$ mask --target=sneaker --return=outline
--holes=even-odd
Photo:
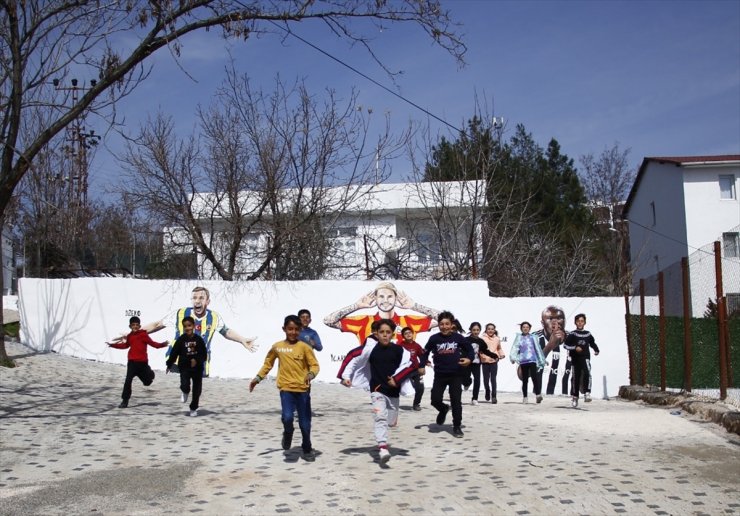
[[[486,393],[485,396],[485,401],[491,401],[491,398],[490,393]]]
[[[536,403],[540,404],[543,400],[543,396],[541,395],[537,395],[536,398]]]
[[[307,451],[303,450],[302,456],[305,461],[310,462],[314,462],[315,460],[315,451],[312,449]]]
[[[528,402],[528,398],[526,396],[524,397],[523,398],[522,403],[525,404],[529,403]]]
[[[196,408],[195,410],[190,410],[189,414],[191,418],[192,417],[196,417],[198,416],[198,412]]]
[[[474,400],[471,401],[471,405],[476,406],[478,405],[478,401],[474,399]]]
[[[391,456],[391,455],[388,449],[384,447],[383,447],[379,449],[379,459],[381,464],[385,464],[390,460]]]
[[[290,432],[284,431],[281,443],[283,451],[284,450],[288,450],[291,448],[292,444],[293,432]]]
[[[457,438],[461,438],[465,435],[459,426],[457,426],[453,428],[453,436]]]
[[[188,399],[189,394],[187,393],[181,392],[181,401],[182,403],[186,403]]]
[[[119,404],[118,408],[127,408],[128,406],[128,400],[124,400]]]
[[[421,405],[414,405],[413,408],[414,411],[420,411],[422,410],[420,406]]]
[[[449,406],[445,405],[442,411],[439,412],[436,418],[436,424],[439,425],[443,425],[445,421],[446,417],[447,414],[449,410]]]
[[[493,405],[494,404],[497,404],[497,398],[494,397],[491,401]]]
[[[590,394],[591,393],[585,393],[584,396],[584,401],[587,402],[591,402],[592,400]]]
[[[571,401],[571,405],[573,408],[577,408],[578,404],[578,398],[574,396],[573,396]]]

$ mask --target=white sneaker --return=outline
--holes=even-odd
[[[379,451],[380,463],[383,464],[387,463],[390,459],[391,455],[388,449],[386,448],[380,448]]]
[[[584,396],[584,401],[587,402],[591,402],[592,400],[590,394],[591,393],[585,393]]]
[[[577,408],[578,406],[578,398],[574,396],[571,401],[571,405],[573,408]]]
[[[475,406],[478,405],[478,401],[476,400],[472,400],[471,403],[471,405]]]
[[[189,414],[191,418],[192,417],[197,417],[198,413],[197,409],[195,410],[191,410]]]
[[[528,399],[527,397],[523,397],[523,401],[522,402],[523,404],[527,404],[528,403]]]
[[[182,403],[186,403],[188,399],[188,393],[181,392],[181,401]]]

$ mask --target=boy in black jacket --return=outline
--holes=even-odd
[[[184,317],[182,321],[184,332],[175,342],[166,364],[168,373],[175,362],[177,362],[180,374],[180,388],[182,392],[181,399],[183,403],[187,402],[192,383],[192,399],[190,405],[190,417],[196,417],[202,388],[203,368],[207,358],[207,349],[204,340],[194,332],[195,322],[192,317]]]
[[[431,336],[425,347],[425,354],[419,359],[419,364],[425,364],[431,352],[433,356],[435,374],[431,394],[431,403],[439,412],[435,422],[439,425],[444,424],[449,406],[443,402],[443,395],[445,390],[448,386],[453,418],[453,436],[458,437],[464,437],[461,429],[462,413],[462,375],[465,367],[470,365],[474,357],[474,352],[468,340],[461,334],[454,331],[455,316],[450,311],[442,311],[437,318],[440,332]],[[418,371],[423,374],[423,367]]]
[[[594,338],[590,332],[584,329],[586,322],[586,318],[585,314],[577,314],[574,320],[577,329],[569,333],[563,343],[563,347],[569,352],[573,369],[572,400],[571,404],[575,409],[578,405],[579,395],[579,390],[582,390],[584,394],[584,401],[591,402],[590,392],[591,386],[590,348],[594,349],[595,355],[599,355],[599,349],[595,342]]]

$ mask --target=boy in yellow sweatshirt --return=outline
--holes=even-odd
[[[280,392],[282,419],[284,428],[282,446],[284,450],[290,450],[294,429],[294,411],[298,413],[299,426],[302,436],[302,444],[303,458],[310,462],[316,460],[310,437],[311,424],[310,393],[310,383],[317,375],[319,371],[319,365],[311,346],[298,339],[302,326],[300,318],[294,314],[285,317],[283,329],[286,339],[275,343],[268,352],[263,366],[255,377],[250,383],[249,388],[251,393],[256,386],[271,370],[277,358],[279,362],[276,384]]]

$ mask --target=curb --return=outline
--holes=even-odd
[[[729,432],[740,435],[740,412],[718,400],[699,399],[690,394],[685,394],[659,391],[649,387],[631,385],[629,386],[621,386],[619,390],[619,397],[631,401],[642,401],[652,405],[678,407],[688,413],[713,422],[722,426]]]

